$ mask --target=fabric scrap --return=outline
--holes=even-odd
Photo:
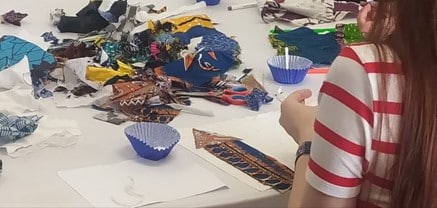
[[[6,114],[0,112],[0,145],[6,144],[17,140],[29,135],[33,133],[38,126],[37,122],[41,117],[37,115],[27,116],[21,116]]]
[[[26,13],[14,12],[16,11],[12,10],[8,12],[2,15],[1,14],[0,22],[3,23],[7,23],[12,24],[16,26],[21,26],[21,23],[22,19],[23,19],[29,15]]]
[[[259,111],[259,110],[262,105],[273,101],[273,98],[267,95],[268,93],[257,88],[254,88],[250,94],[246,96],[245,95],[245,99],[247,106],[249,106],[251,110],[255,111]]]
[[[300,27],[290,31],[284,31],[277,33],[273,33],[269,35],[270,41],[273,47],[278,49],[282,49],[286,46],[296,47],[290,50],[290,54],[304,57],[310,59],[313,63],[318,64],[323,64],[330,65],[339,53],[341,48],[336,39],[335,33],[331,32],[326,34],[318,34],[312,30],[306,27]]]
[[[4,70],[19,62],[26,56],[27,56],[31,77],[33,88],[33,93],[35,98],[43,97],[44,98],[52,96],[52,92],[46,89],[45,85],[48,80],[48,75],[50,71],[56,67],[57,62],[53,55],[52,55],[38,46],[25,40],[19,38],[14,36],[5,35],[5,36],[0,37],[0,71]]]
[[[72,120],[53,118],[45,115],[38,121],[38,128],[31,134],[27,136],[12,143],[5,144],[0,147],[1,149],[5,149],[8,156],[13,157],[20,157],[25,155],[29,153],[37,151],[47,147],[66,147],[76,143],[80,137],[82,133],[77,122]]]
[[[41,100],[37,100],[31,95],[32,89],[24,89],[18,86],[12,88],[12,89],[0,92],[0,102],[1,110],[7,112],[11,114],[21,115],[27,112],[35,112],[41,110],[43,107]]]
[[[43,36],[44,42],[56,41],[60,40],[56,37],[55,37],[52,31],[48,32],[44,32],[41,36],[42,38]]]
[[[334,11],[334,0],[315,1],[311,0],[305,0],[283,1],[282,2],[275,0],[257,0],[258,7],[261,15],[261,18],[267,23],[275,21],[284,22],[288,22],[295,25],[305,26],[333,22],[338,21],[343,19],[351,12],[347,11],[338,10],[340,11]]]
[[[282,193],[291,189],[293,184],[294,172],[289,168],[274,158],[265,154],[251,146],[239,140],[232,140],[230,141],[226,141],[215,144],[211,144],[204,146],[204,149],[215,156],[219,159],[240,170],[253,178],[263,184],[270,186],[274,189]],[[194,134],[195,140],[198,138],[204,136],[201,134],[206,134],[206,136],[215,134],[202,131],[204,132]],[[195,133],[194,129],[192,133]]]

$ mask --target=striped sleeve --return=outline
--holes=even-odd
[[[309,164],[306,173],[306,179],[311,186],[320,191],[330,196],[341,198],[352,198],[359,194],[363,176],[364,169],[368,163],[366,159],[366,148],[371,140],[372,136],[373,121],[372,102],[372,91],[369,79],[358,56],[351,48],[344,48],[333,63],[325,81],[320,89],[319,108],[314,125],[315,133],[312,146]]]

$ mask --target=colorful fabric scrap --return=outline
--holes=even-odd
[[[291,190],[294,176],[294,172],[286,166],[275,159],[246,144],[241,141],[233,139],[235,137],[229,137],[229,141],[217,142],[203,146],[204,149],[218,158],[238,169],[265,185],[267,185],[282,193]],[[204,139],[214,135],[214,133],[210,133],[193,129],[195,141],[199,140],[201,141],[195,143],[200,143],[206,140]],[[219,140],[225,140],[225,136],[221,136]],[[209,139],[210,141],[214,141],[214,137]]]
[[[57,41],[58,41],[58,38],[53,35],[52,31],[48,32],[46,32],[41,35],[41,37],[45,38],[44,39],[44,42]]]
[[[249,106],[251,110],[255,111],[259,111],[259,110],[262,105],[273,101],[273,98],[267,95],[268,93],[257,88],[254,88],[250,94],[246,96],[245,97],[246,102],[247,106]]]
[[[195,138],[195,141],[196,149],[198,149],[206,147],[208,145],[212,145],[219,144],[223,142],[238,140],[242,140],[240,138],[223,135],[221,135],[216,133],[212,133],[205,131],[200,130],[193,128],[192,131]]]
[[[192,27],[196,26],[200,26],[213,29],[214,25],[210,18],[207,15],[203,14],[202,15],[184,16],[171,19],[168,20],[162,23],[168,22],[174,25],[174,29],[172,31],[173,33],[177,33],[179,32],[184,33],[191,29]]]
[[[22,19],[23,19],[29,15],[26,13],[22,13],[16,12],[13,10],[12,10],[8,12],[2,15],[1,14],[0,22],[3,23],[7,23],[12,24],[16,26],[21,26],[21,23]]]
[[[171,121],[179,114],[180,110],[174,109],[163,104],[171,103],[171,99],[165,90],[156,85],[152,82],[142,81],[131,81],[133,82],[117,83],[112,85],[114,95],[111,97],[111,101],[119,110],[127,115],[131,121],[142,122],[150,122],[167,123]]]
[[[112,80],[116,79],[113,83],[119,80],[120,79],[127,79],[133,75],[134,75],[134,71],[131,66],[120,61],[117,61],[118,68],[115,70],[111,68],[105,67],[103,67],[87,66],[86,73],[86,79],[90,80],[91,81],[97,82],[103,85],[104,84],[109,84],[108,82]]]
[[[203,35],[202,41],[196,46],[197,52],[194,54],[189,54],[189,57],[184,57],[167,65],[163,68],[167,76],[175,76],[196,86],[209,86],[213,78],[223,74],[233,67],[239,64],[240,62],[238,57],[240,53],[239,44],[233,39],[217,31],[217,32],[213,34]],[[190,58],[190,61],[187,61],[186,58]]]
[[[35,131],[38,126],[37,122],[38,122],[41,117],[36,115],[30,116],[18,116],[5,114],[0,112],[0,145],[12,142],[31,134]]]
[[[360,30],[356,23],[344,24],[338,23],[340,24],[336,24],[336,33],[335,33],[337,40],[339,44],[343,45],[360,42],[364,41],[364,36],[362,32]]]
[[[289,31],[281,31],[277,33],[272,33],[269,35],[270,41],[273,47],[278,49],[283,49],[284,46],[288,46],[297,47],[290,50],[290,54],[304,57],[310,59],[313,63],[318,64],[325,64],[330,65],[339,53],[341,48],[336,39],[335,33],[331,32],[326,34],[318,34],[312,30],[306,27],[302,27]]]
[[[30,73],[33,87],[33,93],[35,98],[43,97],[44,98],[52,96],[52,92],[46,89],[45,88],[45,84],[48,80],[48,75],[50,71],[56,67],[57,63],[55,57],[35,44],[29,42],[14,36],[5,35],[5,36],[0,37],[0,71],[4,70],[16,64],[22,60],[26,55],[28,60]]]

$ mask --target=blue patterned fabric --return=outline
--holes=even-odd
[[[252,92],[247,96],[245,98],[247,105],[248,106],[249,106],[251,110],[255,111],[259,111],[259,110],[262,105],[270,102],[273,101],[273,98],[267,95],[269,93],[259,90],[261,89],[255,88],[254,88]]]
[[[238,42],[217,31],[213,32],[208,28],[208,34],[204,34],[201,42],[195,48],[201,52],[196,54],[192,63],[187,70],[184,66],[184,60],[180,59],[168,64],[163,68],[166,75],[177,77],[196,86],[208,86],[213,78],[221,75],[228,71],[232,67],[238,64],[238,57],[240,50]],[[181,33],[177,35],[185,39],[197,37],[201,31],[206,31],[198,27],[192,27],[184,37]]]
[[[22,138],[31,134],[35,131],[38,126],[37,122],[41,117],[36,115],[30,116],[20,116],[8,115],[4,113],[0,113],[0,145],[1,145],[16,141],[18,139]]]
[[[33,91],[35,98],[44,97],[48,97],[52,96],[52,92],[45,90],[44,83],[47,79],[49,71],[55,68],[57,63],[55,57],[35,44],[29,42],[14,36],[5,35],[5,36],[0,37],[0,72],[18,63],[26,56],[27,56],[32,83],[33,87]]]

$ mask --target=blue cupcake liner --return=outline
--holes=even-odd
[[[272,57],[267,60],[267,63],[274,79],[277,82],[287,84],[296,84],[302,82],[305,77],[307,73],[309,68],[312,66],[313,62],[306,58],[298,56],[289,55],[289,65],[287,70],[285,66],[285,55],[278,55]]]
[[[196,0],[196,2],[205,1],[205,2],[207,6],[211,6],[216,5],[220,3],[220,0]]]
[[[133,148],[137,153],[140,157],[156,161],[164,158],[170,153],[174,146],[178,143],[180,139],[180,135],[177,130],[170,126],[166,124],[146,122],[142,122],[131,125],[125,128],[124,132],[131,144]]]

